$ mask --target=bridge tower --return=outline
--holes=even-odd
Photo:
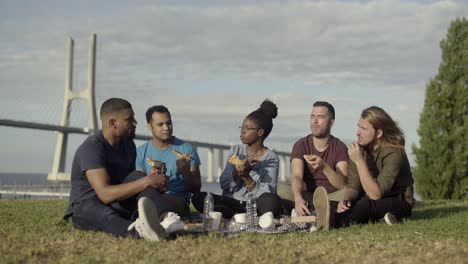
[[[98,129],[96,114],[95,99],[95,66],[96,44],[96,35],[94,32],[90,37],[90,43],[88,67],[88,80],[87,87],[80,90],[72,90],[73,72],[73,57],[74,41],[70,36],[67,44],[66,71],[64,101],[60,125],[68,128],[71,110],[71,104],[74,99],[84,99],[87,101],[88,123],[88,129],[93,130]],[[57,138],[55,152],[51,171],[48,175],[48,181],[66,181],[70,180],[70,174],[64,172],[65,169],[66,153],[68,137],[68,133],[64,132],[57,132]]]

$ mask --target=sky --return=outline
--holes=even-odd
[[[468,14],[468,1],[401,1],[393,0],[371,1],[19,1],[0,1],[0,118],[54,124],[59,124],[63,106],[67,38],[72,37],[75,42],[73,87],[77,90],[86,86],[89,39],[91,33],[97,33],[96,90],[97,109],[109,97],[123,97],[133,104],[139,125],[136,133],[148,135],[144,114],[148,107],[158,104],[167,105],[173,116],[175,135],[183,139],[230,145],[240,143],[238,127],[246,115],[257,108],[264,99],[269,98],[277,104],[279,115],[274,121],[274,128],[265,144],[276,150],[289,151],[296,140],[310,133],[309,117],[314,101],[329,101],[336,109],[336,120],[331,133],[349,144],[355,139],[356,124],[362,109],[374,105],[384,108],[399,124],[406,134],[407,144],[406,149],[414,165],[411,145],[419,142],[417,131],[426,85],[436,73],[441,60],[440,42],[445,36],[451,21]],[[0,172],[47,172],[51,169],[56,133],[5,127],[0,127]],[[72,103],[71,126],[87,127],[86,103],[82,100]],[[69,167],[76,146],[83,140],[84,136],[71,136],[66,160]],[[25,167],[24,159],[30,160]]]

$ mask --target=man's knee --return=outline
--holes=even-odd
[[[272,193],[264,193],[257,198],[257,202],[258,212],[261,214],[268,212],[273,212],[276,218],[277,217],[281,214],[282,208],[281,198],[276,194]]]
[[[294,200],[294,196],[292,191],[291,188],[291,184],[289,183],[283,182],[279,182],[277,186],[277,193],[280,198],[288,200]]]
[[[194,193],[191,199],[191,201],[196,210],[200,212],[203,212],[204,200],[206,196],[206,194],[205,192],[201,192],[199,193]]]
[[[179,214],[181,216],[190,216],[190,211],[189,202],[185,200],[185,198],[163,193],[158,193],[160,194],[149,199],[155,204],[161,219],[162,220],[167,213],[172,212]]]
[[[303,199],[307,201],[310,206],[311,202],[313,206],[313,192],[304,191],[302,192],[301,192]]]
[[[148,187],[137,195],[137,200],[138,200],[143,197],[145,197],[149,199],[155,203],[157,203],[157,201],[161,200],[161,196],[164,194],[160,192],[160,191],[154,188],[150,187]]]
[[[362,196],[356,201],[355,205],[351,205],[353,206],[364,207],[369,207],[367,208],[374,207],[375,207],[376,200],[373,200],[369,198],[366,196]]]
[[[135,170],[133,171],[125,177],[124,182],[131,182],[137,180],[146,176],[145,173],[139,170]]]

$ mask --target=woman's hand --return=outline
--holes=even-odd
[[[244,164],[236,165],[236,169],[239,176],[242,177],[248,177],[251,170],[253,169],[257,162],[257,160],[253,160],[249,161],[248,159],[245,159],[243,163]]]

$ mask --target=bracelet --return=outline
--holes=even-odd
[[[250,189],[255,183],[256,182],[252,180],[252,182],[249,186],[245,186],[248,188],[246,189]]]

